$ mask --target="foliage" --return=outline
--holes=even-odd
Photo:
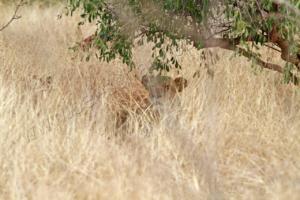
[[[102,60],[109,61],[117,57],[122,58],[123,62],[130,66],[134,66],[131,50],[135,43],[135,38],[139,39],[138,44],[143,44],[145,40],[154,44],[152,49],[154,60],[153,66],[159,70],[168,70],[172,67],[181,68],[174,53],[179,49],[179,42],[184,41],[198,49],[214,47],[218,47],[235,51],[239,54],[247,57],[263,67],[283,73],[286,81],[295,80],[294,71],[300,70],[300,44],[299,40],[300,24],[297,19],[300,15],[300,0],[279,1],[267,0],[249,0],[245,1],[235,0],[115,0],[68,0],[68,10],[71,15],[79,9],[83,20],[78,24],[96,22],[97,28],[94,39],[93,45],[99,49],[97,56]],[[262,46],[266,46],[280,52],[282,59],[286,61],[288,67],[284,67],[263,61],[261,56],[254,51]]]

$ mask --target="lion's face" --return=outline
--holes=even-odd
[[[154,76],[144,75],[142,78],[142,83],[144,86],[148,91],[151,98],[172,97],[170,98],[174,97],[177,92],[182,92],[185,87],[187,87],[187,80],[181,77],[178,77],[174,79],[170,78],[172,77],[164,76]]]
[[[116,119],[117,127],[120,127],[127,119],[130,113],[134,113],[139,114],[144,113],[153,112],[155,116],[159,116],[156,111],[152,110],[152,105],[155,101],[154,100],[160,98],[173,98],[177,92],[182,92],[185,87],[187,87],[187,80],[181,77],[173,79],[169,77],[165,76],[150,76],[144,75],[141,82],[137,81],[132,87],[113,88],[109,101],[110,107],[115,115]]]

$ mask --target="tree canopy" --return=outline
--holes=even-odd
[[[179,68],[181,67],[174,53],[179,47],[179,42],[185,42],[192,45],[197,49],[217,47],[237,52],[239,55],[248,57],[255,63],[264,68],[270,69],[284,74],[284,81],[298,83],[296,75],[300,70],[300,20],[296,20],[300,17],[300,0],[182,0],[68,0],[68,14],[72,15],[77,9],[81,14],[82,21],[78,24],[96,22],[97,28],[93,36],[89,38],[90,45],[98,49],[97,56],[100,60],[109,61],[118,57],[130,67],[134,67],[132,48],[136,45],[142,45],[145,41],[153,43],[152,54],[154,61],[152,65],[156,70],[168,70],[172,67]],[[264,46],[279,52],[286,65],[282,66],[265,61],[256,50]]]

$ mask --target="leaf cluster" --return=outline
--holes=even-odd
[[[246,1],[238,0],[130,0],[68,0],[68,10],[71,15],[78,9],[81,13],[82,21],[78,24],[96,22],[97,26],[96,36],[93,45],[99,49],[97,56],[100,60],[110,61],[118,57],[125,63],[131,67],[135,66],[132,60],[132,48],[135,44],[134,40],[137,36],[140,40],[139,44],[143,44],[144,40],[153,44],[152,55],[154,59],[153,68],[157,70],[168,70],[173,67],[181,68],[175,53],[180,48],[179,43],[183,41],[193,45],[198,49],[219,46],[212,41],[222,39],[222,42],[227,41],[227,46],[220,42],[219,47],[237,51],[242,46],[242,55],[249,57],[264,64],[260,59],[261,55],[254,53],[254,51],[264,45],[272,48],[282,53],[282,58],[286,60],[288,64],[284,70],[276,70],[281,72],[288,71],[283,74],[291,74],[293,70],[298,69],[300,62],[300,47],[299,43],[300,23],[297,19],[300,15],[300,0],[290,0],[285,3],[278,3],[271,0],[248,0]],[[126,32],[124,27],[130,26],[131,20],[120,14],[122,9],[132,18],[137,18],[134,21],[138,23],[134,28],[135,37],[130,36]]]

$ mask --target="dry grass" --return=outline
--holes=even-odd
[[[53,8],[44,10],[29,8],[23,11],[23,18],[0,34],[0,199],[246,199],[300,199],[300,89],[289,85],[281,85],[281,76],[273,72],[265,71],[255,74],[247,60],[240,58],[231,58],[231,53],[215,49],[214,53],[219,55],[220,60],[208,68],[200,67],[200,53],[192,50],[185,52],[181,58],[184,65],[183,75],[189,80],[189,87],[172,103],[165,102],[161,107],[160,121],[154,123],[145,116],[133,114],[128,121],[128,129],[116,130],[108,105],[111,101],[110,90],[120,87],[134,88],[135,77],[118,61],[108,64],[98,62],[94,60],[88,63],[79,61],[68,49],[78,38],[75,19],[65,18],[61,20],[56,19],[57,9]],[[135,53],[138,66],[137,72],[140,77],[150,63],[148,47],[139,47]],[[8,9],[0,11],[0,25],[8,16]],[[273,58],[278,56],[270,52],[265,52],[266,56]],[[193,73],[199,69],[198,78],[192,78]],[[47,79],[50,75],[54,80],[47,85]]]

